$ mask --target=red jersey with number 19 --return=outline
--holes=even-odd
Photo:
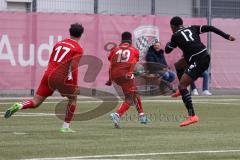
[[[115,79],[121,77],[125,77],[127,73],[132,72],[133,72],[135,64],[139,61],[139,53],[138,49],[127,43],[123,43],[118,46],[112,49],[109,55],[108,60],[109,60],[111,64],[110,69],[110,73],[111,79]]]

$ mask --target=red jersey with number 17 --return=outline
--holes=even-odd
[[[113,48],[110,53],[108,59],[109,60],[111,64],[110,69],[110,75],[112,79],[118,78],[121,77],[125,77],[127,73],[132,72],[134,71],[134,67],[135,65],[139,60],[139,50],[134,47],[130,44],[126,43],[123,43],[118,46]]]
[[[83,53],[83,49],[81,47],[78,42],[72,39],[64,39],[56,44],[54,47],[49,60],[48,67],[45,73],[46,74],[51,75],[49,74],[53,74],[59,77],[59,78],[68,77],[68,80],[72,80],[76,85],[77,81],[78,69],[78,64],[81,57]]]

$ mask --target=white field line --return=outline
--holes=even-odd
[[[197,97],[202,97],[206,98],[204,97],[219,98],[227,98],[225,97],[234,98],[239,98],[240,96],[240,95],[218,95],[204,96],[200,95],[198,96],[194,96]],[[9,99],[7,100],[11,99],[9,100],[20,99],[30,99],[33,97],[31,96],[22,96],[24,97],[18,96],[7,96],[3,97],[4,96],[0,97],[0,100]],[[66,99],[65,97],[59,96],[49,96],[48,99]],[[91,99],[95,97],[90,97],[82,95],[78,95],[78,98],[82,98],[86,99],[90,98]],[[160,97],[162,98],[164,97],[168,97],[163,95],[159,95],[157,96],[153,96],[158,98]],[[101,97],[111,97],[109,96],[98,96]],[[115,96],[119,97],[118,95]]]
[[[193,103],[209,103],[213,102],[213,104],[238,104],[240,105],[240,99],[193,99]],[[152,103],[158,102],[175,103],[179,103],[181,102],[182,104],[182,100],[180,99],[170,99],[166,100],[162,99],[145,99],[141,101],[144,102],[154,102]],[[82,100],[84,101],[78,100],[78,103],[101,103],[104,101],[100,100]],[[42,103],[44,104],[55,104],[61,102],[61,100],[57,101],[46,101]],[[0,104],[11,104],[14,102],[0,102]],[[112,101],[106,100],[105,102],[114,102]],[[119,100],[119,102],[122,102],[122,100]],[[236,103],[231,103],[234,101]],[[239,100],[239,103],[236,102],[238,102]],[[224,103],[221,103],[222,102]]]
[[[47,116],[56,116],[56,114],[52,113],[31,113],[19,112],[14,115],[14,116],[19,117],[32,117],[32,116],[36,117]],[[239,106],[240,104],[240,103],[229,103],[227,98],[227,102],[219,103],[221,102],[209,102],[208,100],[206,101],[194,101],[194,103],[205,104],[213,104],[226,105],[230,105]],[[142,102],[148,102],[157,103],[161,102],[168,103],[182,103],[182,100],[142,100]],[[99,101],[95,100],[96,101],[78,101],[78,103],[100,103],[103,101]],[[55,104],[60,102],[61,101],[57,101],[53,102],[42,102],[45,104]],[[13,103],[11,102],[0,102],[0,104],[4,104],[9,105]],[[0,112],[0,117],[2,117],[5,112]],[[219,100],[222,101],[224,101],[224,99]],[[121,102],[122,102],[122,100],[118,101]],[[218,99],[217,101],[219,101]]]
[[[128,154],[121,154],[105,155],[101,155],[83,156],[69,157],[65,157],[47,158],[41,158],[25,159],[26,160],[69,160],[80,159],[97,158],[106,158],[129,157],[146,156],[166,155],[174,155],[191,154],[202,154],[206,153],[208,154],[225,153],[231,153],[240,152],[240,150],[207,150],[205,151],[194,151],[176,152],[168,152],[150,153],[146,153]]]
[[[22,97],[16,96],[18,97],[0,97],[0,100],[14,100],[31,99],[34,98],[30,96],[26,97]],[[220,99],[228,97],[237,99],[238,98],[240,97],[239,95],[213,95],[209,97],[214,98],[220,98]],[[46,99],[54,100],[57,100],[62,99],[62,100],[66,99],[66,98],[59,96],[51,96]],[[78,99],[94,99],[95,97],[79,96],[78,95]],[[154,98],[163,98],[168,96],[154,96]],[[205,97],[204,98],[208,96],[203,96],[199,95],[201,96],[196,96],[201,98]],[[103,97],[107,98],[111,98],[112,97],[106,96]],[[102,97],[104,96],[99,96],[99,98]],[[116,96],[119,98],[120,98],[120,96]]]
[[[22,112],[18,112],[13,116],[18,117],[36,117],[51,116],[56,116],[56,114],[52,113],[35,113],[27,112],[29,113]],[[209,102],[211,103],[207,102],[197,102],[195,103],[204,104],[213,104],[226,105],[230,105],[239,106],[240,104],[238,103],[217,103]],[[103,101],[90,101],[88,102],[83,102],[86,103],[90,103],[95,102],[95,103],[97,102],[98,103]],[[3,114],[6,112],[0,112],[0,117],[3,117]],[[57,102],[50,102],[53,104],[59,103]],[[46,104],[48,103],[47,101]],[[180,102],[175,102],[178,103]]]
[[[13,132],[13,134],[18,135],[25,135],[29,133],[21,132]]]
[[[216,102],[209,102],[205,101],[207,102],[193,102],[194,105],[194,103],[197,104],[208,104],[221,105],[233,105],[240,106],[240,103],[230,103],[224,102],[222,103],[218,102],[214,103]]]
[[[215,95],[209,96],[203,96],[199,95],[201,96],[191,96],[198,99],[196,100],[201,100],[205,99],[210,100],[225,100],[234,101],[234,100],[238,101],[240,100],[240,96],[238,95],[233,95],[227,96],[229,95],[225,95],[213,96]],[[0,101],[9,100],[26,100],[34,98],[32,97],[0,97]],[[101,97],[103,96],[95,97],[90,97],[82,96],[78,96],[78,99],[81,100],[94,100],[104,98],[112,98],[108,96]],[[48,100],[66,100],[66,98],[62,97],[57,97],[51,96],[46,99]],[[171,96],[152,96],[149,98],[149,101],[151,97],[151,99],[161,99],[168,98]],[[116,98],[121,99],[121,97],[120,96],[116,96]],[[172,100],[176,99],[178,98],[172,98]],[[145,98],[148,99],[147,97]]]
[[[18,112],[12,116],[17,117],[37,117],[52,116],[56,116],[56,114],[50,113],[30,113]],[[4,112],[0,112],[0,117],[4,117],[2,116],[6,113]]]
[[[193,101],[193,104],[212,104],[227,105],[237,105],[237,106],[239,105],[240,107],[240,102],[238,103],[222,102],[223,103],[219,102],[215,102],[201,101]],[[165,103],[182,103],[182,100],[176,100],[172,101],[164,100],[142,100],[143,103],[149,102],[154,103],[162,103],[160,102]],[[77,103],[79,104],[94,103],[102,103],[103,101],[78,101]],[[61,101],[58,101],[54,102],[43,102],[43,104],[56,104],[60,102]],[[14,103],[10,102],[5,102],[1,103],[0,101],[0,106],[1,104],[4,105],[10,105]],[[104,101],[106,102],[113,102],[111,101]],[[123,102],[121,99],[119,102]]]

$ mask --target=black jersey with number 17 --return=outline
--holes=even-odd
[[[183,27],[181,28],[172,35],[171,41],[169,45],[169,47],[173,47],[174,48],[178,47],[183,51],[183,55],[185,59],[189,62],[191,62],[193,57],[195,60],[195,55],[201,54],[203,52],[207,50],[205,45],[201,42],[200,36],[201,30],[201,26],[186,26],[188,27]]]
[[[187,59],[188,63],[190,63],[194,62],[197,58],[203,54],[205,54],[208,52],[204,52],[207,50],[206,46],[202,43],[200,38],[200,34],[206,32],[214,32],[219,35],[227,39],[229,36],[229,35],[223,32],[212,26],[204,25],[205,26],[193,25],[192,26],[182,27],[173,34],[171,40],[167,45],[166,47],[170,49],[172,49],[178,47],[183,51],[183,55],[186,61]]]

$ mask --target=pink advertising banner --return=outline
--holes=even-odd
[[[240,57],[239,50],[240,52],[240,46],[239,41],[240,33],[239,29],[240,23],[240,19],[213,19],[212,24],[218,28],[219,28],[232,35],[238,39],[234,42],[231,42],[226,40],[222,38],[217,35],[212,34],[212,48],[211,52],[212,56],[211,66],[212,74],[212,86],[216,88],[240,88],[240,71],[239,69],[240,65],[239,61]]]
[[[85,86],[95,88],[105,88],[104,84],[108,77],[108,68],[109,64],[107,60],[107,51],[103,48],[110,42],[119,43],[121,32],[125,31],[136,32],[136,29],[143,27],[158,28],[156,33],[164,47],[171,37],[171,30],[169,26],[169,21],[171,17],[163,16],[124,16],[102,15],[71,14],[47,13],[16,13],[0,12],[0,66],[0,89],[26,89],[37,88],[43,74],[47,66],[49,56],[53,46],[56,42],[68,37],[68,29],[71,24],[77,22],[82,23],[85,29],[84,33],[81,40],[81,45],[84,49],[84,54],[94,56],[102,61],[103,65],[94,82],[85,82],[83,78],[88,67],[84,65],[80,67],[79,76],[79,82],[80,86]],[[240,48],[236,43],[230,43],[216,36],[213,37],[212,58],[212,80],[211,87],[224,88],[240,88],[240,71],[238,70],[237,53],[237,49]],[[217,19],[213,22],[220,28],[227,31],[231,34],[237,33],[240,22],[237,20],[227,20]],[[173,63],[179,59],[183,53],[177,48],[171,55],[165,55],[169,64],[174,70]],[[184,18],[185,25],[198,24],[206,24],[206,19],[196,18]],[[206,34],[201,38],[205,44],[207,39]],[[225,21],[231,21],[231,26],[226,26]]]

